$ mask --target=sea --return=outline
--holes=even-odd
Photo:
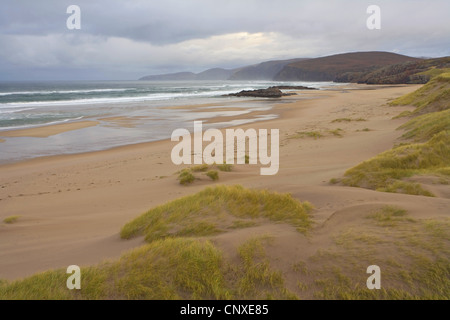
[[[323,90],[341,85],[330,82],[284,82],[262,81],[168,81],[163,82],[145,81],[66,81],[50,82],[0,82],[0,142],[0,163],[7,163],[36,157],[101,150],[123,145],[160,140],[170,138],[172,131],[178,128],[192,129],[194,120],[224,116],[235,116],[257,111],[267,111],[266,115],[231,121],[227,121],[213,124],[217,128],[263,120],[273,119],[277,116],[269,111],[279,101],[259,99],[230,97],[225,95],[243,90],[261,89],[276,85],[301,85]],[[48,125],[80,121],[91,120],[100,121],[98,126],[60,133],[45,138],[31,137],[2,137],[2,131],[31,128]],[[198,109],[192,110],[179,106],[206,105],[208,113]],[[108,121],[108,119],[126,117],[131,121],[120,122]],[[227,111],[227,106],[238,106],[241,110],[231,109]]]

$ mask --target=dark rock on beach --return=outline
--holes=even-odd
[[[237,93],[228,94],[230,95],[228,96],[245,97],[255,97],[274,98],[278,98],[283,96],[283,94],[281,90],[277,88],[270,88],[265,89],[249,90],[244,90]]]
[[[315,88],[303,86],[290,86],[286,85],[284,86],[275,86],[270,88],[277,88],[281,90],[318,90]]]
[[[296,93],[284,93],[279,89],[304,90],[315,90],[315,88],[311,88],[302,86],[274,86],[266,89],[248,90],[244,90],[237,93],[228,94],[227,96],[248,97],[252,97],[275,98],[279,98],[283,96],[287,96],[296,95]]]

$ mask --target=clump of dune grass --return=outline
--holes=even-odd
[[[402,112],[396,116],[395,116],[391,119],[399,119],[405,117],[411,116],[412,114],[412,112],[410,111],[404,111]]]
[[[272,270],[266,255],[264,245],[271,242],[271,238],[262,236],[250,239],[238,248],[239,257],[240,257],[244,266],[237,271],[237,273],[243,273],[238,283],[238,288],[239,296],[250,296],[256,299],[298,299],[298,297],[294,294],[285,289],[284,283],[284,279],[281,272]]]
[[[346,185],[362,187],[383,191],[398,192],[427,195],[430,197],[431,193],[418,186],[402,180],[404,178],[410,177],[417,174],[423,174],[446,175],[450,170],[450,131],[443,131],[438,134],[436,134],[428,141],[424,143],[419,143],[409,144],[397,147],[382,153],[366,161],[347,171],[341,181]]]
[[[343,137],[343,129],[339,128],[336,129],[327,131],[330,133],[335,136],[339,137]]]
[[[401,193],[413,195],[421,195],[430,197],[434,197],[435,195],[431,192],[425,189],[418,183],[411,182],[405,181],[396,181],[392,183],[387,185],[388,186],[378,188],[377,191],[395,193]]]
[[[210,167],[206,164],[202,164],[200,165],[194,166],[189,169],[193,172],[206,172],[209,168]]]
[[[324,136],[323,135],[320,131],[301,131],[303,132],[298,132],[292,136],[288,137],[291,139],[306,138],[311,138],[318,139]]]
[[[265,253],[266,237],[250,239],[238,248],[239,262],[232,264],[225,260],[223,253],[212,242],[179,237],[158,240],[125,253],[117,261],[107,262],[94,266],[81,268],[81,290],[67,290],[66,283],[68,276],[65,269],[52,270],[34,275],[24,279],[10,282],[0,281],[0,300],[12,299],[29,300],[73,300],[86,299],[91,300],[108,299],[171,300],[175,299],[202,300],[218,299],[222,300],[235,299],[292,299],[297,297],[285,288],[283,274],[271,268]]]
[[[227,172],[231,172],[233,167],[233,165],[225,163],[221,164],[217,164],[216,166],[220,171]]]
[[[218,180],[219,178],[219,173],[215,170],[211,170],[206,173],[206,174],[208,177],[214,181]]]
[[[238,185],[232,186],[223,186],[209,187],[196,194],[178,199],[152,209],[128,223],[121,230],[121,237],[127,239],[142,235],[150,242],[159,239],[176,235],[178,229],[198,223],[217,221],[221,219],[225,221],[229,218],[249,218],[253,219],[264,218],[272,221],[288,223],[296,227],[299,232],[306,232],[312,224],[309,214],[313,206],[307,202],[302,203],[294,198],[289,194],[283,194],[261,190],[246,189]],[[226,223],[222,227],[227,228]]]
[[[400,221],[405,221],[414,222],[414,220],[406,217],[407,215],[407,211],[399,207],[387,205],[381,208],[373,213],[370,214],[366,217],[375,220],[379,226],[394,226]]]
[[[190,169],[183,169],[179,174],[178,179],[180,184],[183,185],[187,185],[193,182],[194,182],[195,178]]]
[[[20,217],[19,215],[12,215],[14,216],[10,216],[3,219],[3,222],[6,224],[12,224],[16,222],[17,222]]]
[[[367,121],[366,119],[362,118],[358,118],[354,119],[350,118],[337,118],[339,119],[335,119],[330,122],[332,123],[336,123],[347,122],[351,122],[355,121],[359,122],[363,121]]]
[[[399,129],[405,129],[408,131],[402,135],[402,138],[407,139],[412,139],[413,141],[420,142],[426,141],[430,139],[435,135],[441,132],[446,131],[450,131],[450,109],[442,111],[430,113],[419,116],[412,119],[400,127]]]
[[[210,222],[202,221],[198,222],[195,222],[188,225],[184,227],[180,230],[175,233],[174,236],[186,237],[193,236],[197,236],[199,237],[213,235],[221,232],[214,223]]]
[[[345,228],[332,235],[335,244],[319,250],[313,255],[303,260],[293,262],[293,271],[297,273],[299,281],[298,287],[301,291],[300,298],[304,292],[308,298],[324,299],[375,300],[383,299],[406,300],[416,300],[435,299],[446,300],[450,299],[450,261],[450,248],[448,244],[450,237],[450,219],[446,218],[430,219],[412,219],[404,208],[392,205],[385,205],[375,210],[360,211],[367,218],[354,224],[349,228]],[[369,290],[366,285],[366,281],[370,274],[366,274],[367,267],[374,264],[380,267],[381,273],[381,290]]]
[[[338,184],[340,181],[340,179],[335,178],[331,178],[329,181],[330,184]]]
[[[411,114],[419,114],[445,110],[450,108],[448,101],[450,101],[450,73],[441,73],[434,77],[426,84],[419,89],[411,93],[398,98],[391,102],[390,104],[394,106],[399,105],[412,105],[418,107]]]
[[[231,290],[226,287],[224,276],[222,253],[211,242],[178,238],[156,241],[133,250],[122,256],[118,261],[81,269],[81,290],[68,290],[66,286],[67,275],[64,270],[47,271],[0,287],[0,299],[156,299],[160,300],[173,299],[231,299]]]

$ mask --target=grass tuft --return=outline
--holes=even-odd
[[[222,164],[218,164],[216,165],[219,170],[225,172],[231,172],[233,167],[233,165],[224,163]]]
[[[394,206],[384,206],[379,210],[367,216],[367,217],[376,221],[378,225],[383,226],[395,226],[398,221],[408,221],[412,222],[415,220],[404,217],[407,215],[407,211],[401,208]]]
[[[214,181],[217,181],[219,178],[219,173],[215,170],[211,170],[207,172],[206,175]]]
[[[3,219],[3,222],[6,224],[12,224],[16,222],[17,222],[17,220],[21,217],[18,215],[12,215],[14,216],[10,216]]]
[[[417,90],[411,93],[398,98],[391,102],[390,104],[394,106],[399,105],[413,105],[417,107],[411,114],[421,114],[449,109],[450,106],[448,102],[450,99],[450,72],[439,74],[433,78],[426,84]]]
[[[330,122],[333,123],[337,123],[346,122],[359,121],[357,122],[362,121],[367,121],[366,119],[362,118],[353,119],[351,118],[337,118],[339,119],[335,119]]]
[[[312,222],[309,216],[313,206],[307,202],[302,203],[295,199],[289,194],[276,193],[265,190],[256,190],[246,189],[238,185],[233,186],[223,186],[209,187],[196,194],[178,199],[152,209],[128,223],[121,229],[121,237],[127,239],[141,235],[145,236],[146,241],[152,241],[174,235],[179,230],[189,225],[207,221],[215,221],[220,217],[252,218],[250,219],[263,218],[278,222],[285,222],[294,226],[301,232],[306,232],[311,226]]]
[[[194,182],[195,178],[190,169],[183,169],[180,173],[178,177],[179,183],[182,185],[187,185],[193,182]]]

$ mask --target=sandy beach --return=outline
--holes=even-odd
[[[317,227],[309,239],[305,239],[291,227],[281,224],[264,225],[216,236],[211,240],[226,252],[232,252],[240,241],[255,235],[271,232],[282,249],[273,254],[280,259],[274,264],[285,272],[287,279],[292,276],[287,270],[286,259],[306,259],[331,242],[331,235],[351,227],[357,228],[358,222],[363,218],[360,213],[384,204],[397,205],[406,208],[412,217],[448,217],[449,197],[431,198],[401,194],[383,193],[365,189],[331,185],[329,179],[341,176],[349,168],[392,147],[401,135],[401,131],[396,130],[406,119],[391,119],[396,115],[413,107],[391,107],[386,102],[417,89],[418,85],[383,87],[359,85],[352,85],[352,90],[319,91],[303,92],[303,96],[312,98],[299,100],[295,95],[268,112],[278,114],[280,118],[239,126],[244,129],[249,128],[280,129],[280,170],[275,176],[260,176],[258,165],[235,165],[232,172],[223,173],[217,183],[204,178],[187,187],[178,184],[176,172],[183,168],[171,162],[170,153],[175,143],[169,140],[132,145],[96,152],[39,158],[0,166],[0,221],[9,216],[20,216],[15,224],[0,224],[0,278],[17,279],[39,272],[75,264],[84,266],[119,257],[123,252],[144,243],[142,238],[131,240],[120,240],[119,229],[127,222],[156,205],[197,192],[207,186],[215,184],[239,184],[251,188],[264,188],[281,192],[290,192],[296,199],[310,201],[315,207],[313,218]],[[39,128],[4,132],[0,136],[9,137],[29,136],[42,137],[97,124],[91,120]],[[297,138],[298,132],[317,131],[322,133],[322,138]],[[131,124],[125,119],[108,119],[117,124]],[[360,121],[333,121],[341,118],[364,119]],[[231,119],[223,117],[208,121],[217,122]]]

